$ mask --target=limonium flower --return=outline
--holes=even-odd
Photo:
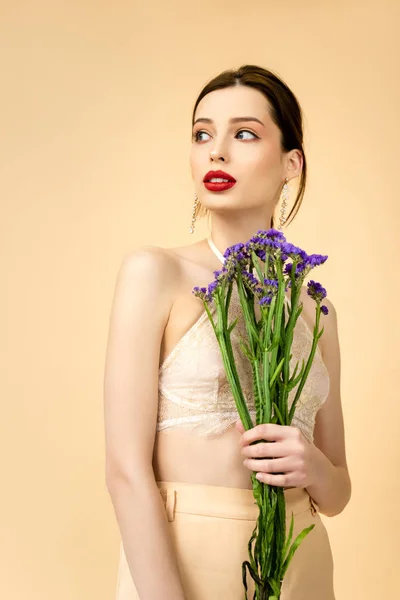
[[[238,243],[227,248],[223,254],[224,263],[221,269],[214,272],[214,280],[205,287],[194,286],[193,293],[202,300],[212,325],[219,345],[226,374],[240,418],[246,431],[258,424],[271,422],[290,426],[296,405],[308,375],[316,350],[318,340],[324,331],[319,331],[320,314],[328,315],[328,307],[320,304],[326,296],[326,289],[313,279],[307,283],[307,294],[315,301],[316,319],[309,359],[290,373],[291,346],[296,322],[302,310],[300,294],[305,278],[312,269],[323,264],[329,256],[310,253],[287,241],[283,233],[273,228],[268,230],[260,230],[245,243]],[[289,533],[286,539],[285,500],[283,488],[259,482],[251,472],[253,492],[259,511],[259,517],[249,543],[249,560],[242,563],[242,576],[247,600],[247,569],[255,583],[257,600],[276,600],[280,598],[283,579],[294,553],[305,536],[313,529],[314,525],[304,529],[291,544],[293,532],[294,518],[292,514]],[[249,362],[253,375],[254,402],[256,409],[256,423],[253,424],[236,366],[231,340],[231,334],[237,322],[229,323],[229,307],[233,286],[237,289],[243,316],[247,337],[241,340],[241,347]],[[298,386],[290,410],[288,404],[288,394],[294,386]],[[285,307],[286,292],[290,292],[290,307]],[[211,303],[216,307],[216,321],[210,310]],[[256,315],[255,307],[258,303],[260,310],[260,318]]]

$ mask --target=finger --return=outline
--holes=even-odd
[[[287,457],[283,458],[258,460],[260,459],[247,459],[243,461],[244,466],[250,470],[254,471],[257,473],[261,472],[264,473],[283,475],[293,470],[293,466],[291,463],[291,459]]]
[[[281,458],[287,455],[289,449],[281,442],[267,442],[265,443],[260,443],[253,445],[246,445],[242,447],[240,451],[242,455],[246,458],[253,458],[257,459],[268,458]]]
[[[241,421],[241,419],[238,419],[236,422],[236,427],[237,429],[240,433],[244,433],[245,431],[244,427]]]
[[[294,484],[293,473],[279,474],[273,474],[261,472],[258,472],[255,476],[260,482],[274,486],[281,487],[296,487]]]
[[[284,426],[277,424],[268,423],[264,424],[260,424],[244,432],[240,441],[241,445],[245,445],[257,440],[272,441],[285,439],[292,434],[293,428],[289,426]]]

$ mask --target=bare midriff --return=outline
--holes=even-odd
[[[251,471],[243,465],[244,456],[240,451],[239,442],[241,434],[233,424],[229,429],[214,438],[205,439],[181,430],[174,429],[157,432],[153,452],[153,470],[157,481],[171,481],[247,489],[252,490]]]

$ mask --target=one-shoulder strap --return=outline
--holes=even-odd
[[[209,245],[214,254],[215,254],[222,264],[224,264],[225,263],[225,259],[223,255],[218,249],[212,239],[210,235],[207,239]]]

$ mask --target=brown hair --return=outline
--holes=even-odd
[[[303,117],[301,108],[295,96],[283,80],[271,71],[256,65],[242,65],[240,68],[225,70],[208,82],[201,91],[194,106],[192,116],[192,127],[193,127],[196,108],[203,97],[209,93],[216,90],[239,85],[251,87],[260,91],[266,98],[269,104],[271,118],[281,131],[281,148],[283,152],[288,152],[293,149],[299,149],[303,155],[303,166],[300,178],[300,183],[295,202],[287,218],[286,222],[297,214],[303,198],[305,190],[307,170],[306,160],[303,145]],[[197,212],[199,216],[205,216],[209,212],[199,202]],[[275,227],[272,215],[270,227]]]

